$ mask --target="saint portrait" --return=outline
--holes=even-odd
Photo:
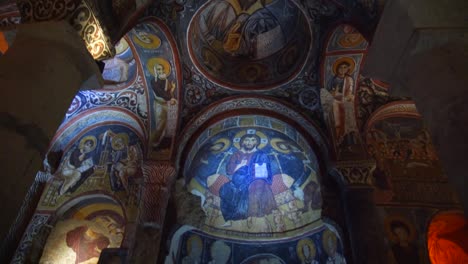
[[[231,248],[225,242],[221,240],[217,240],[211,245],[210,250],[211,260],[207,263],[210,264],[227,264],[231,256]]]
[[[323,100],[325,103],[330,104],[329,110],[326,114],[328,117],[330,125],[333,129],[336,145],[345,150],[350,150],[352,145],[358,144],[358,131],[355,112],[355,82],[352,75],[354,71],[356,64],[353,58],[349,57],[340,57],[332,65],[333,76],[327,81],[325,89],[330,100]]]
[[[182,260],[182,264],[202,264],[202,260],[203,242],[199,235],[191,234],[189,237],[186,241],[186,256],[184,256]]]
[[[390,216],[385,220],[387,235],[392,242],[391,249],[392,253],[395,260],[398,264],[415,263],[420,263],[418,249],[414,241],[416,238],[416,232],[414,227],[406,218],[398,216]]]
[[[147,65],[147,69],[153,78],[149,82],[150,86],[154,93],[154,115],[156,122],[156,127],[152,133],[151,139],[153,147],[165,148],[169,148],[171,143],[171,138],[168,134],[167,128],[169,121],[170,112],[177,108],[177,102],[175,90],[176,90],[176,84],[171,78],[171,64],[166,59],[159,57],[153,57],[148,60]]]
[[[324,250],[325,251],[327,255],[326,264],[346,264],[346,261],[344,257],[338,251],[338,239],[335,233],[328,229],[327,229],[323,232],[322,237],[322,243]]]
[[[319,264],[319,263],[316,259],[317,250],[313,241],[307,238],[303,239],[301,239],[297,244],[296,248],[296,252],[301,264]]]

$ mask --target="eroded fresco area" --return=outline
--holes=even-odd
[[[287,124],[265,116],[243,116],[229,118],[212,126],[202,134],[195,144],[199,146],[188,155],[192,160],[186,168],[186,181],[190,192],[201,197],[202,210],[206,213],[205,224],[210,230],[246,232],[247,233],[279,233],[298,228],[320,219],[321,203],[320,187],[317,176],[318,165],[315,155],[300,134]]]
[[[346,263],[343,254],[343,247],[341,237],[333,226],[329,225],[325,225],[310,232],[305,233],[297,237],[289,239],[284,239],[280,242],[262,241],[242,241],[230,239],[221,239],[187,226],[183,226],[177,231],[171,244],[170,255],[166,259],[166,263],[240,263],[244,264],[265,263],[275,264],[296,263]]]

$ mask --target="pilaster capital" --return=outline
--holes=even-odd
[[[344,182],[346,186],[372,186],[372,175],[376,167],[376,162],[373,160],[359,160],[357,161],[339,161],[334,165],[341,174],[343,178],[343,182]]]

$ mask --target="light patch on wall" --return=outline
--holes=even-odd
[[[90,212],[89,206],[82,208],[87,212],[81,212],[81,209],[76,212],[72,218],[58,221],[49,236],[41,258],[40,263],[68,264],[69,263],[97,263],[102,250],[106,248],[118,248],[123,240],[124,230],[124,224],[123,219],[118,212],[114,211],[114,205],[108,203],[108,208],[100,206],[102,210]],[[87,215],[84,219],[81,217]]]

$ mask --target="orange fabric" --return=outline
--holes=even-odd
[[[435,216],[430,225],[428,232],[428,246],[430,259],[433,264],[457,264],[468,263],[468,223],[461,214],[443,214]]]
[[[3,55],[8,49],[8,44],[4,36],[3,32],[0,32],[0,51]]]

